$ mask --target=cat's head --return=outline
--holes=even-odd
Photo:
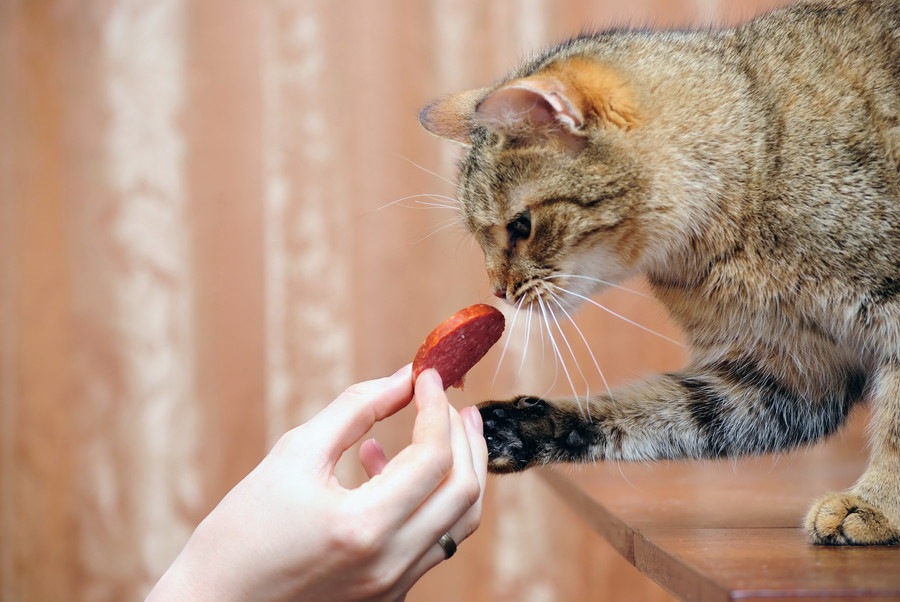
[[[468,91],[439,99],[421,111],[420,122],[433,134],[464,144],[468,149],[459,169],[459,198],[467,227],[483,249],[488,274],[497,295],[515,304],[524,298],[525,303],[557,294],[570,307],[576,305],[574,295],[562,295],[559,286],[582,295],[600,287],[585,276],[615,283],[640,269],[641,263],[661,225],[647,201],[648,173],[631,139],[642,126],[642,116],[633,91],[625,79],[614,70],[580,55],[548,64],[529,75],[510,79],[495,87]]]

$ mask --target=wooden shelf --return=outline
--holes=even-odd
[[[734,461],[662,463],[634,465],[622,463],[540,469],[543,478],[595,531],[607,539],[634,566],[681,599],[698,601],[753,600],[900,600],[900,547],[846,548],[809,545],[801,525],[809,504],[823,493],[848,488],[863,471],[868,457],[863,436],[865,413],[861,412],[847,429],[826,444],[789,454]]]

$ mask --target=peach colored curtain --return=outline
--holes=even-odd
[[[761,10],[755,0],[553,1],[117,0],[5,0],[0,3],[0,599],[7,601],[139,600],[174,557],[198,521],[256,463],[281,433],[308,418],[350,383],[390,373],[408,361],[431,326],[460,307],[490,298],[478,250],[457,224],[452,210],[415,203],[452,197],[455,149],[422,133],[415,117],[420,106],[438,95],[491,82],[533,49],[588,29],[626,23],[661,25],[736,21]],[[413,590],[410,600],[578,600],[587,598],[666,599],[666,594],[636,574],[560,505],[533,474],[491,480],[483,527],[451,562],[444,563]],[[566,393],[571,387],[556,369],[549,346],[520,315],[499,370],[500,349],[475,370],[464,393],[453,393],[459,405],[522,391]],[[576,317],[611,385],[683,361],[682,349],[589,306]],[[619,290],[603,298],[611,309],[669,336],[678,336],[651,301]],[[568,362],[578,392],[604,386],[577,332],[565,325],[583,375]],[[393,452],[408,441],[412,413],[405,412],[375,432]],[[362,478],[352,454],[339,468],[348,484]]]

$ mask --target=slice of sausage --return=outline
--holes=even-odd
[[[445,389],[451,386],[462,388],[465,374],[477,363],[500,338],[505,328],[505,319],[502,313],[494,307],[484,304],[477,304],[462,309],[443,322],[428,335],[416,354],[413,363],[413,381],[424,369],[433,368],[441,375]]]

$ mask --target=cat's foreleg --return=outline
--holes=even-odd
[[[484,403],[480,406],[489,450],[489,469],[494,472],[515,472],[536,465],[559,462],[587,462],[610,459],[625,460],[648,460],[674,458],[705,458],[762,453],[793,447],[816,440],[838,428],[844,421],[853,403],[862,397],[866,381],[861,374],[853,372],[837,377],[826,398],[814,399],[793,389],[752,361],[719,361],[682,372],[660,375],[607,395],[594,397],[589,401],[550,401],[532,397],[519,397],[509,401]]]
[[[870,464],[863,475],[849,491],[826,495],[814,504],[807,516],[806,525],[812,543],[838,545],[900,544],[900,363],[894,362],[883,367],[877,375],[873,395],[874,410],[871,427],[872,444]]]

